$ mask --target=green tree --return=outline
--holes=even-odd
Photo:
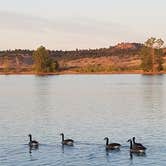
[[[156,56],[157,70],[159,71],[163,70],[163,65],[162,67],[163,61],[163,49],[162,48],[164,44],[164,41],[162,39],[158,39],[156,42]]]
[[[163,70],[162,64],[163,62],[162,55],[163,55],[162,51],[162,47],[164,43],[165,42],[161,39],[157,39],[153,37],[150,38],[145,42],[144,47],[143,47],[141,52],[142,66],[143,70],[147,72],[157,72]]]
[[[150,53],[149,55],[150,50],[151,49],[144,46],[141,51],[141,58],[142,62],[141,66],[143,70],[143,71],[148,72],[150,72],[152,69],[152,59]]]
[[[53,72],[58,69],[58,65],[55,64],[58,64],[58,62],[54,62],[49,55],[48,49],[47,51],[46,48],[42,46],[40,46],[35,52],[34,50],[33,56],[35,71],[38,73],[49,72]]]

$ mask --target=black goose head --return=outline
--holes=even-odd
[[[126,141],[128,142],[132,142],[132,140],[130,139],[128,140]]]
[[[104,140],[107,140],[108,138],[109,137],[105,137]]]
[[[64,134],[63,133],[59,134],[63,137],[61,138],[64,138]]]

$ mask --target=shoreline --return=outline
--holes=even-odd
[[[0,75],[36,75],[41,76],[62,75],[113,75],[120,74],[118,75],[126,74],[130,74],[133,75],[131,74],[135,75],[133,74],[149,75],[159,75],[166,74],[166,71],[152,73],[152,72],[135,71],[131,71],[115,72],[117,71],[113,72],[84,72],[68,71],[61,71],[63,72],[59,72],[43,73],[27,72],[7,72],[9,73],[0,72]]]

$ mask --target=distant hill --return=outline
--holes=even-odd
[[[136,43],[119,43],[113,47],[117,49],[121,49],[126,50],[124,49],[136,50],[142,47],[143,45],[144,44]]]
[[[123,71],[134,71],[141,70],[140,65],[141,64],[140,51],[143,46],[143,44],[137,43],[120,43],[114,46],[110,46],[109,48],[89,49],[78,49],[69,51],[55,50],[49,50],[50,55],[53,59],[58,61],[60,65],[60,70],[66,72],[72,71],[75,72],[100,72]],[[0,70],[2,73],[4,66],[4,58],[7,54],[9,61],[10,70],[14,72],[16,71],[16,67],[17,69],[18,67],[20,72],[31,72],[33,67],[33,62],[32,58],[33,50],[27,50],[15,49],[17,50],[12,50],[0,51]],[[166,56],[166,49],[164,49],[165,53]]]

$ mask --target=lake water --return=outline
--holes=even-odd
[[[38,76],[14,76],[0,76],[0,166],[61,166],[108,166],[106,165],[116,166],[120,165],[125,166],[166,166],[166,75],[154,76],[132,75],[75,75],[53,76],[40,77]],[[147,147],[146,156],[138,156],[134,155],[132,159],[129,154],[129,145],[126,141],[133,136],[137,137],[137,141],[142,143]],[[105,144],[104,137],[109,136],[111,142],[117,142],[122,144],[120,152],[113,152],[107,153],[104,148]],[[29,140],[28,135],[30,132],[35,139],[39,141],[40,145],[38,150],[33,150],[31,154],[27,144]],[[74,139],[76,144],[72,147],[66,147],[62,148],[60,133],[65,132],[65,137]]]

